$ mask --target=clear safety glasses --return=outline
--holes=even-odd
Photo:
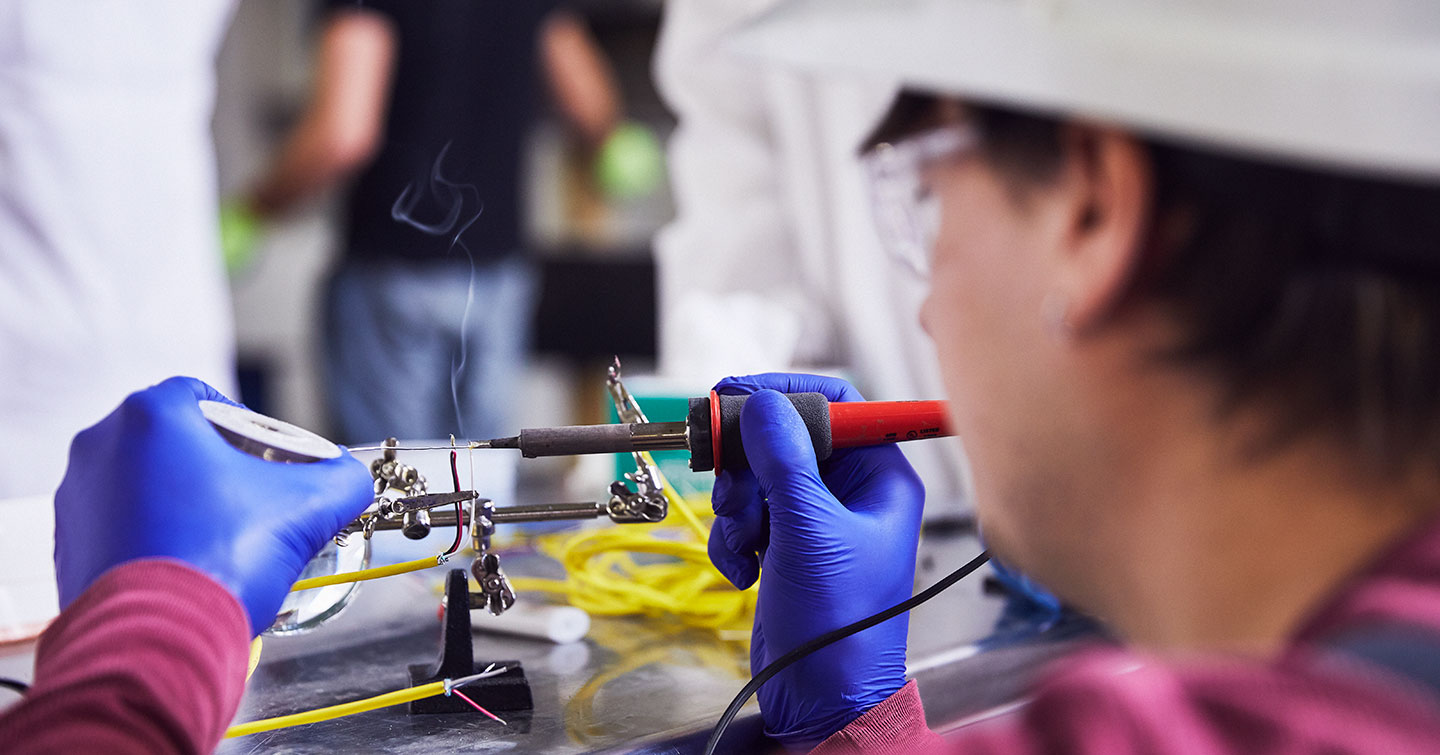
[[[938,199],[929,188],[924,174],[936,164],[959,155],[975,147],[979,140],[978,130],[971,124],[949,124],[889,143],[880,143],[865,152],[861,159],[868,181],[872,206],[879,235],[888,252],[921,276],[928,276],[931,256],[940,230],[940,207]]]

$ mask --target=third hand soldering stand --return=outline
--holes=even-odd
[[[668,516],[668,501],[660,474],[647,460],[644,448],[629,448],[636,468],[611,484],[607,502],[558,503],[497,507],[474,491],[457,491],[453,493],[428,493],[426,481],[416,469],[397,460],[397,439],[389,438],[382,447],[382,457],[371,464],[377,496],[372,508],[341,532],[341,539],[358,530],[368,539],[377,530],[401,530],[409,539],[424,539],[434,527],[467,527],[476,556],[470,568],[480,590],[471,601],[497,616],[514,604],[515,596],[500,567],[498,555],[490,552],[490,539],[497,525],[538,522],[587,520],[607,517],[616,524],[659,523]],[[645,424],[649,421],[621,380],[618,358],[607,373],[607,386],[622,424]],[[468,512],[460,522],[456,511],[448,509],[458,504],[468,507]]]
[[[426,480],[415,468],[398,460],[397,439],[389,438],[382,447],[382,456],[370,465],[376,493],[375,504],[336,538],[339,543],[356,531],[368,539],[377,530],[400,530],[408,539],[424,539],[433,528],[465,527],[476,555],[469,570],[479,590],[471,593],[466,571],[453,568],[447,575],[443,608],[440,655],[435,664],[412,666],[409,671],[414,685],[479,673],[486,668],[474,660],[470,610],[482,608],[497,616],[509,609],[517,598],[489,542],[498,524],[595,519],[603,516],[621,524],[661,522],[669,513],[662,479],[639,450],[632,453],[637,469],[611,484],[607,502],[561,503],[498,507],[472,489],[448,493],[428,493]],[[526,711],[534,708],[529,687],[519,660],[493,662],[508,669],[502,674],[476,683],[469,692],[482,707],[497,711]],[[618,358],[607,374],[607,386],[622,422],[646,423],[644,412],[622,383]],[[467,712],[466,703],[450,696],[437,696],[410,702],[411,713]]]

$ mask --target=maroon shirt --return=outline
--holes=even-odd
[[[1294,638],[1279,659],[1267,664],[1228,659],[1174,663],[1112,649],[1091,651],[1061,662],[1021,710],[940,737],[927,728],[918,692],[913,681],[812,751],[824,755],[861,752],[1068,753],[1190,753],[1440,753],[1440,693],[1400,667],[1388,667],[1346,650],[1348,637],[1427,637],[1412,649],[1434,664],[1440,651],[1440,526],[1432,523],[1390,549],[1386,555],[1342,585]]]
[[[227,590],[208,576],[180,562],[156,559],[132,562],[108,571],[75,600],[41,636],[36,654],[35,682],[23,700],[0,715],[0,751],[7,753],[200,753],[213,751],[234,716],[243,692],[248,658],[249,625],[243,608]]]

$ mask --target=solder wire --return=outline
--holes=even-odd
[[[229,727],[223,737],[232,738],[277,729],[324,721],[369,711],[438,695],[448,695],[453,689],[475,681],[505,673],[509,669],[501,667],[456,680],[446,679],[359,700],[292,714],[253,721]]]

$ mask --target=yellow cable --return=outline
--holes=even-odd
[[[262,647],[262,641],[260,636],[256,636],[251,643],[247,665],[246,678],[247,683],[258,666],[261,657]]]
[[[683,524],[683,529],[662,525],[652,526],[634,525],[540,536],[534,539],[539,550],[560,562],[566,571],[565,579],[511,578],[512,585],[517,591],[543,592],[562,597],[568,602],[598,616],[638,615],[673,618],[686,625],[711,630],[725,636],[748,637],[757,594],[755,590],[738,591],[712,566],[707,552],[709,500],[684,500],[658,471],[648,453],[641,456],[655,468],[673,518]]]
[[[708,540],[709,531],[687,507],[660,470],[659,466],[649,452],[641,452],[640,456],[653,470],[671,509],[679,512],[681,517],[703,543]]]
[[[374,568],[300,580],[292,585],[291,592],[338,584],[376,579],[430,568],[445,562],[445,556],[435,556]]]
[[[293,714],[248,722],[230,727],[225,734],[226,739],[266,731],[328,720],[377,709],[445,693],[445,681],[438,681],[369,698]]]

